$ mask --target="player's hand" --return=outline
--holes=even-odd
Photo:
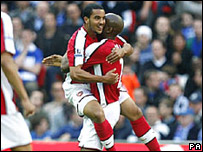
[[[106,57],[107,63],[108,61],[111,65],[112,64],[117,61],[121,58],[123,58],[125,54],[125,50],[121,48],[115,48],[115,46],[112,50],[112,51],[113,52]]]
[[[35,111],[36,111],[36,107],[28,100],[24,100],[23,102],[22,100],[22,105],[24,109],[24,115],[27,117],[33,115],[34,115]]]
[[[42,63],[47,66],[53,66],[60,67],[61,65],[62,56],[60,55],[53,55],[49,56],[43,59]]]
[[[104,77],[105,77],[105,82],[104,83],[110,84],[114,84],[118,82],[119,78],[119,77],[118,73],[114,73],[116,70],[116,68],[106,73]]]

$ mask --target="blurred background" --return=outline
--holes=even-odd
[[[202,141],[202,1],[128,1],[124,2],[116,1],[31,1],[1,1],[1,11],[8,13],[12,19],[14,30],[14,38],[16,50],[16,54],[14,58],[19,68],[19,74],[22,79],[31,101],[37,108],[36,114],[30,118],[26,118],[33,140],[55,141],[68,141],[77,140],[82,126],[82,119],[77,114],[74,108],[66,101],[62,87],[62,84],[65,78],[65,74],[61,72],[60,68],[54,67],[47,67],[42,64],[42,59],[50,55],[56,54],[63,55],[66,51],[68,42],[71,36],[77,29],[83,25],[83,21],[81,15],[85,6],[90,3],[97,3],[102,5],[107,13],[115,13],[121,16],[124,21],[124,30],[120,35],[129,43],[134,47],[134,53],[129,57],[125,58],[125,65],[122,80],[130,95],[138,106],[142,109],[143,113],[150,125],[156,132],[159,140],[171,141],[179,143],[190,140]],[[140,142],[138,138],[134,135],[129,121],[125,117],[121,116],[114,130],[115,132],[115,139],[133,143]],[[23,111],[22,107],[17,99],[17,103],[21,111]]]

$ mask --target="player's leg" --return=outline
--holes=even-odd
[[[28,145],[20,146],[12,148],[10,149],[13,151],[32,151],[32,147],[29,143]]]
[[[84,151],[89,151],[87,150],[91,149],[91,151],[97,150],[95,151],[102,151],[105,144],[105,141],[101,141],[97,134],[96,130],[94,126],[94,123],[89,117],[85,116],[83,118],[83,127],[81,131],[80,135],[78,139],[79,143],[80,148],[81,146],[81,151],[86,150]],[[109,104],[105,107],[103,109],[105,117],[108,121],[113,129],[119,119],[120,113],[120,106],[119,102],[115,102],[110,104]],[[112,140],[108,146],[110,146],[110,147],[114,145],[114,141]],[[108,148],[107,146],[106,148]]]
[[[83,84],[77,85],[73,85],[65,83],[63,85],[63,90],[64,88],[66,98],[67,98],[72,105],[74,105],[79,116],[86,116],[92,120],[92,122],[94,122],[93,126],[94,126],[97,133],[101,141],[105,141],[109,139],[112,140],[113,130],[108,121],[106,120],[103,109],[97,100],[92,94],[88,85]],[[111,150],[111,148],[115,150],[114,145],[111,147],[105,146],[105,148]],[[88,147],[89,149],[94,148],[92,147]]]
[[[96,131],[101,141],[105,148],[109,151],[114,151],[116,150],[114,145],[113,130],[109,122],[105,117],[104,111],[99,102],[94,100],[95,101],[92,101],[88,102],[84,108],[84,115],[85,115],[92,120]]]
[[[135,133],[144,144],[148,147],[150,151],[160,151],[160,147],[155,135],[154,131],[151,128],[145,119],[143,115],[141,110],[140,109],[130,97],[129,97],[121,103],[121,114],[128,118],[130,121],[133,129]]]

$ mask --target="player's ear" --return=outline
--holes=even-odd
[[[89,18],[85,16],[84,19],[85,24],[88,24],[89,22]]]
[[[107,32],[108,34],[113,32],[113,28],[112,27],[108,27],[106,34]]]

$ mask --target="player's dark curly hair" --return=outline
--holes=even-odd
[[[94,3],[92,3],[90,4],[85,7],[83,11],[82,18],[86,17],[90,18],[90,17],[92,13],[93,9],[103,9],[104,11],[104,9],[101,5]]]

